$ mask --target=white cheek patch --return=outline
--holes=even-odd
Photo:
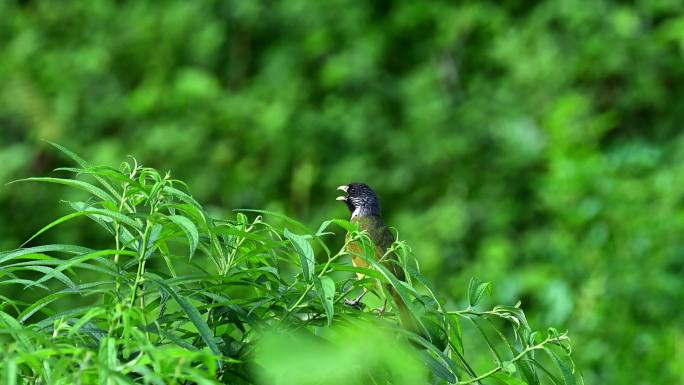
[[[360,213],[361,212],[360,207],[356,207],[354,211],[352,213],[351,219],[352,217],[352,219],[358,216]]]

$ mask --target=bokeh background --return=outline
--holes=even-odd
[[[165,170],[188,182],[196,198],[222,216],[231,217],[235,208],[261,208],[284,212],[316,228],[322,220],[349,215],[335,199],[337,185],[364,180],[380,192],[387,219],[411,245],[441,297],[460,302],[471,275],[494,282],[494,302],[512,304],[520,298],[533,325],[569,329],[578,362],[588,384],[684,384],[684,126],[684,8],[678,0],[635,1],[373,1],[103,1],[72,2],[4,0],[0,8],[0,250],[15,248],[44,224],[67,211],[65,189],[47,185],[4,185],[15,178],[50,174],[68,161],[40,139],[57,141],[94,163],[116,167],[129,153],[145,164]],[[86,219],[50,232],[42,241],[97,243],[101,237]]]

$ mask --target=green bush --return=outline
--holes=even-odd
[[[313,228],[326,219],[348,215],[330,194],[338,184],[366,181],[380,193],[385,216],[419,256],[422,273],[434,284],[447,308],[464,308],[464,289],[473,275],[496,284],[491,303],[522,303],[531,323],[572,330],[573,343],[582,348],[575,357],[588,384],[684,384],[684,278],[684,252],[679,235],[684,233],[684,129],[684,8],[679,0],[410,1],[302,0],[256,1],[233,0],[93,1],[7,0],[0,3],[0,251],[16,247],[48,218],[63,216],[70,206],[54,202],[82,200],[76,190],[29,184],[3,185],[25,175],[44,175],[65,161],[40,139],[62,143],[95,163],[116,167],[127,154],[191,184],[193,195],[212,217],[235,219],[226,207],[261,208],[290,215]],[[43,243],[86,244],[98,249],[112,247],[106,232],[81,219],[40,236]],[[328,240],[331,250],[342,246],[340,238]]]
[[[394,242],[390,251],[398,253],[407,278],[406,284],[399,281],[382,265],[370,260],[372,268],[353,267],[345,258],[345,248],[331,251],[326,240],[336,234],[329,230],[339,227],[351,233],[350,239],[369,245],[370,240],[350,222],[336,219],[325,222],[315,231],[284,215],[268,212],[238,213],[235,221],[212,218],[192,196],[183,182],[132,161],[115,168],[90,166],[78,156],[56,145],[79,165],[58,170],[75,174],[77,179],[43,177],[20,180],[65,185],[84,193],[84,200],[68,202],[73,212],[49,223],[26,242],[31,243],[63,223],[85,217],[110,238],[108,247],[98,248],[68,244],[43,244],[0,253],[0,286],[6,288],[0,307],[0,366],[5,384],[166,384],[170,383],[351,384],[389,383],[410,385],[419,383],[486,384],[576,384],[576,375],[567,335],[552,329],[533,332],[519,304],[478,311],[477,306],[492,286],[473,278],[468,289],[468,307],[458,311],[444,308],[403,241]],[[393,286],[418,321],[419,331],[402,328],[395,315],[345,306],[343,299],[363,287],[373,288],[376,280]],[[356,279],[355,273],[364,273],[366,278]]]

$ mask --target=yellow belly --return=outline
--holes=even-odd
[[[348,250],[352,257],[352,262],[353,266],[358,267],[365,268],[369,268],[370,264],[367,259],[364,251],[362,246],[357,242],[352,242],[347,246],[347,250]],[[357,277],[360,279],[365,278],[365,274],[361,273],[357,273]]]

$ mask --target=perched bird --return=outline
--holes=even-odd
[[[345,203],[351,213],[351,222],[358,224],[360,230],[365,231],[375,246],[375,256],[370,256],[379,261],[400,280],[405,280],[404,272],[397,262],[398,258],[394,252],[385,255],[396,239],[383,219],[378,195],[368,185],[361,183],[351,183],[351,184],[339,186],[338,189],[344,191],[345,195],[335,198]],[[369,267],[368,258],[360,241],[353,241],[347,243],[347,250],[352,256],[352,264],[357,267]],[[387,290],[391,293],[398,308],[398,312],[403,325],[408,328],[414,323],[403,300],[392,286],[387,284]],[[368,291],[364,291],[357,299],[344,301],[349,305],[357,306]],[[384,311],[384,305],[380,311]]]

